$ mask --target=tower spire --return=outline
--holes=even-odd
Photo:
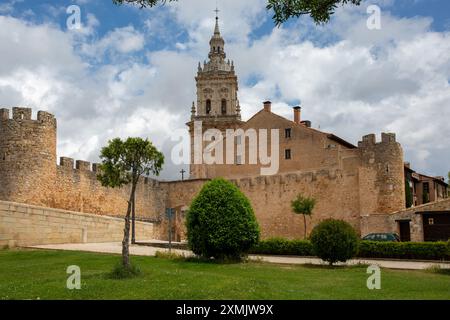
[[[214,34],[219,35],[220,35],[219,22],[218,24],[219,18],[219,16],[218,15],[220,11],[216,5],[216,9],[214,11],[216,14],[216,21]]]

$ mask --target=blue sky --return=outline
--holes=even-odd
[[[361,6],[340,8],[327,26],[315,26],[308,17],[291,20],[280,28],[274,27],[270,12],[265,11],[265,0],[223,0],[219,2],[221,30],[225,40],[228,57],[234,60],[240,83],[239,95],[244,117],[248,118],[260,109],[262,100],[272,99],[276,113],[292,118],[292,105],[302,102],[305,117],[313,121],[313,127],[334,133],[355,144],[364,134],[394,131],[405,150],[405,158],[417,169],[433,175],[445,175],[449,169],[450,145],[448,122],[450,110],[450,2],[446,0],[367,0]],[[129,6],[116,6],[107,0],[46,1],[42,0],[7,0],[0,3],[0,57],[5,63],[0,69],[0,105],[24,105],[53,112],[59,119],[58,154],[98,162],[98,150],[110,137],[131,135],[150,136],[170,159],[170,150],[174,143],[167,138],[174,130],[185,131],[184,123],[188,120],[191,104],[195,97],[195,75],[197,63],[207,58],[208,42],[213,30],[215,1],[184,0],[162,7],[142,10]],[[67,7],[76,3],[81,9],[82,30],[66,30]],[[367,5],[380,5],[382,29],[367,30]],[[169,179],[177,178],[180,167],[168,163],[163,177]]]

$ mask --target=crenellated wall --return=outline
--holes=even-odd
[[[54,208],[105,215],[123,216],[126,211],[129,194],[129,187],[113,189],[102,187],[96,176],[98,165],[84,161],[63,157],[57,166],[56,159],[56,130],[57,126],[55,117],[47,112],[39,111],[36,119],[32,119],[32,110],[28,108],[13,108],[11,119],[9,109],[0,109],[0,200],[37,205]],[[152,219],[157,219],[164,214],[165,206],[165,191],[157,180],[142,178],[137,189],[136,206],[136,215]]]
[[[383,133],[380,143],[376,141],[375,135],[366,135],[357,147],[331,146],[327,143],[314,144],[315,139],[305,138],[316,151],[300,160],[310,163],[299,166],[300,171],[285,166],[281,174],[272,176],[247,176],[232,180],[250,200],[261,228],[263,238],[276,237],[303,238],[303,217],[292,213],[290,203],[298,193],[313,197],[318,201],[313,216],[307,219],[307,234],[319,221],[329,218],[343,219],[352,224],[356,230],[364,232],[361,228],[361,217],[398,211],[405,207],[403,167],[403,154],[400,144],[396,142],[395,135]],[[113,189],[103,187],[97,179],[98,165],[84,161],[63,157],[56,164],[56,119],[49,113],[39,111],[36,120],[32,119],[31,109],[14,107],[12,119],[7,109],[0,109],[0,200],[79,212],[122,217],[126,211],[129,194],[129,187]],[[173,207],[178,209],[177,231],[180,239],[185,239],[184,217],[182,213],[188,208],[192,200],[209,179],[163,182],[147,178],[142,178],[137,189],[136,202],[136,215],[154,221],[164,221],[154,233],[162,239],[166,236],[165,208]],[[321,154],[329,159],[319,160]]]
[[[60,163],[56,168],[56,183],[54,187],[55,192],[52,201],[49,205],[56,208],[107,215],[123,216],[127,209],[127,203],[130,193],[130,187],[126,186],[119,188],[104,188],[97,179],[97,174],[98,164],[93,164],[83,161],[75,161],[70,158],[61,158]],[[158,181],[151,179],[142,177],[138,185],[136,192],[136,212],[137,216],[153,219],[157,219],[164,214],[165,206],[165,190]]]
[[[296,172],[274,176],[245,178],[230,180],[249,198],[261,229],[261,237],[266,238],[275,237],[302,238],[304,233],[303,226],[303,217],[292,213],[291,202],[299,193],[313,197],[318,201],[313,216],[307,220],[307,234],[311,231],[313,226],[320,221],[329,218],[343,219],[351,223],[358,231],[360,226],[359,199],[354,194],[358,179],[355,175],[345,175],[339,170],[322,170],[306,172]],[[167,183],[169,194],[167,203],[169,207],[180,208],[185,208],[189,206],[192,199],[208,180],[189,180],[191,181]],[[184,224],[174,227],[184,236]],[[161,237],[166,238],[166,233],[162,232]],[[162,229],[167,230],[166,226]]]
[[[12,200],[25,203],[40,203],[52,196],[53,188],[56,178],[55,166],[56,162],[56,118],[47,112],[39,111],[36,119],[32,119],[31,108],[12,108],[12,119],[8,109],[0,109],[0,200]]]
[[[358,185],[361,201],[361,214],[384,213],[389,213],[401,210],[406,207],[405,198],[405,187],[404,168],[403,151],[400,144],[396,140],[395,134],[389,133],[381,133],[381,142],[377,142],[375,134],[371,134],[363,137],[363,140],[358,143],[358,148],[362,162],[359,168],[359,181]]]

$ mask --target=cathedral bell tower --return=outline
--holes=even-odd
[[[197,105],[196,112],[192,114],[193,120],[198,116],[198,120],[209,121],[220,121],[240,120],[240,110],[237,96],[238,86],[238,82],[234,67],[234,63],[230,60],[226,60],[225,46],[225,42],[220,33],[219,26],[219,20],[216,16],[216,23],[214,33],[210,41],[209,61],[203,63],[203,66],[199,63],[196,79],[197,93]]]
[[[237,129],[242,125],[241,116],[241,112],[237,95],[238,89],[238,80],[235,71],[234,62],[226,59],[225,46],[225,42],[221,35],[219,25],[219,19],[216,14],[216,20],[214,33],[210,41],[210,51],[208,57],[209,60],[199,64],[196,78],[197,96],[197,103],[193,103],[191,111],[191,120],[188,124],[191,137],[191,148],[193,148],[194,126],[195,122],[201,121],[203,132],[212,128],[221,130],[225,134],[225,129]],[[207,170],[213,170],[213,165],[207,168],[203,165],[194,164],[193,150],[191,153],[191,178],[205,178],[211,175]]]

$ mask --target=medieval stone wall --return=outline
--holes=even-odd
[[[8,109],[0,109],[0,200],[31,204],[54,208],[106,215],[112,215],[123,216],[127,209],[127,203],[130,191],[128,186],[114,189],[102,187],[96,177],[97,165],[92,165],[88,162],[62,157],[58,166],[56,162],[56,120],[53,115],[42,111],[38,112],[36,121],[32,119],[32,110],[28,108],[13,108],[12,119]],[[164,213],[165,205],[165,191],[155,179],[142,178],[137,189],[136,204],[136,212],[137,216],[153,219],[157,219]]]
[[[290,203],[298,193],[313,197],[318,201],[312,218],[308,218],[307,233],[311,231],[314,225],[325,218],[334,218],[346,220],[359,230],[361,216],[394,212],[404,208],[403,153],[393,134],[383,134],[380,142],[376,142],[374,134],[364,137],[357,148],[345,148],[339,145],[330,149],[327,144],[332,142],[328,138],[315,142],[314,137],[323,137],[305,128],[294,135],[305,142],[301,144],[309,147],[300,156],[299,161],[310,159],[309,167],[300,171],[293,170],[272,176],[261,176],[239,177],[233,181],[251,201],[261,228],[263,238],[273,237],[302,238],[304,234],[302,217],[292,214]],[[103,187],[96,178],[97,165],[62,157],[58,166],[56,162],[56,119],[48,113],[39,112],[36,120],[31,120],[31,109],[15,108],[11,120],[7,109],[0,110],[0,200],[30,204],[60,209],[104,215],[123,216],[126,211],[130,187],[112,189]],[[186,210],[207,179],[170,182],[161,182],[143,177],[137,189],[136,215],[156,221],[164,219],[166,207],[178,208],[180,212]],[[180,218],[179,228],[183,234],[184,222]],[[327,158],[320,162],[319,157]]]
[[[376,142],[376,136],[372,134],[365,136],[358,144],[358,148],[362,162],[359,168],[358,167],[360,180],[358,185],[360,190],[361,204],[361,214],[386,213],[394,212],[402,209],[406,207],[403,151],[400,145],[396,140],[395,134],[382,133],[380,142]]]
[[[304,234],[303,217],[293,213],[291,209],[291,201],[300,193],[308,196],[312,196],[318,201],[312,217],[307,219],[307,235],[311,231],[313,226],[324,219],[331,218],[347,220],[358,231],[360,225],[359,206],[359,201],[357,185],[358,179],[357,175],[345,175],[339,170],[330,171],[326,170],[309,172],[295,172],[276,176],[245,178],[230,181],[236,185],[249,198],[261,229],[261,238],[280,237],[295,239],[302,239]],[[201,188],[208,180],[193,180],[182,182],[173,182],[168,184],[168,206],[178,209],[177,215],[181,213],[182,209],[189,207],[193,197],[199,192]],[[166,239],[167,221],[165,218],[162,228],[161,237]],[[181,239],[185,234],[184,225],[177,225],[173,228],[182,234]]]
[[[55,169],[56,159],[56,120],[53,115],[39,110],[36,119],[32,119],[32,114],[31,109],[25,108],[13,108],[11,117],[8,109],[0,109],[0,200],[12,199],[15,201],[26,203],[40,203],[42,199],[50,198],[53,190],[52,186],[56,179]]]
[[[54,195],[48,205],[55,208],[106,215],[122,216],[126,213],[128,201],[130,194],[130,187],[126,186],[119,188],[109,188],[103,187],[97,179],[97,166],[95,163],[92,167],[90,163],[82,161],[75,161],[69,158],[62,158],[59,166],[57,166],[56,182],[54,188]],[[165,191],[158,181],[142,177],[136,191],[136,216],[146,218],[157,219],[164,213],[165,207]]]
[[[123,240],[123,231],[124,223],[123,219],[102,216],[42,207],[9,202],[0,201],[0,246],[7,246],[11,247],[20,246],[27,246],[41,244],[86,243],[109,242],[117,242]],[[136,222],[136,234],[138,240],[150,240],[154,238],[153,223]]]

